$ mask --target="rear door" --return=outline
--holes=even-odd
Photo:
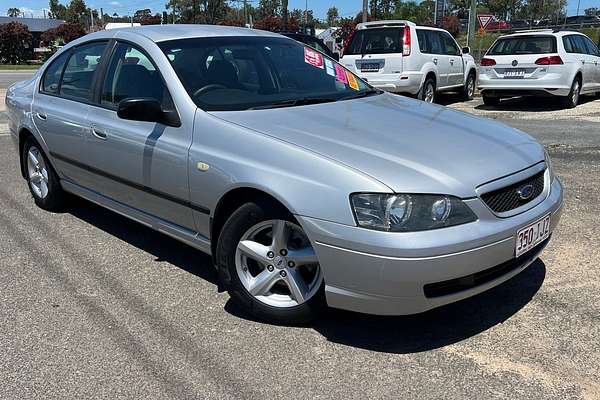
[[[564,69],[564,65],[539,65],[535,63],[541,58],[558,55],[557,51],[557,40],[555,36],[551,35],[519,35],[501,38],[497,40],[484,57],[493,59],[496,63],[491,69],[490,79],[515,80],[532,80],[539,79],[552,72],[561,73]]]
[[[427,53],[423,54],[426,56],[426,61],[431,61],[434,65],[436,69],[437,81],[437,88],[440,88],[448,86],[450,67],[449,56],[446,55],[444,41],[440,31],[425,29],[420,29],[417,31],[422,31],[422,35],[427,42]]]
[[[597,61],[597,57],[593,54],[593,50],[590,49],[586,41],[587,37],[580,35],[570,35],[569,37],[574,45],[575,50],[583,68],[582,91],[586,91],[595,90],[597,87],[596,73]]]
[[[403,26],[396,26],[392,27],[369,28],[356,31],[353,36],[342,58],[342,64],[362,78],[375,80],[392,79],[394,75],[400,74],[403,70],[402,45]]]
[[[593,62],[593,66],[590,65],[592,72],[591,77],[592,81],[592,85],[596,88],[600,88],[600,52],[598,48],[589,37],[584,37],[584,40],[587,46],[588,53],[591,57],[591,62]]]
[[[108,41],[99,41],[81,45],[63,53],[56,60],[51,63],[44,73],[38,93],[36,93],[32,108],[35,124],[48,146],[52,157],[56,161],[58,169],[69,179],[75,182],[80,182],[86,179],[88,174],[86,170],[76,166],[85,159],[84,151],[85,147],[84,136],[88,129],[87,117],[89,112],[94,83],[96,79],[96,71],[107,46]]]

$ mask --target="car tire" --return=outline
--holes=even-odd
[[[309,257],[317,258],[312,245],[293,216],[276,203],[267,201],[258,201],[245,204],[235,211],[227,220],[219,236],[216,253],[218,268],[225,268],[229,281],[225,286],[234,302],[250,315],[265,322],[288,325],[305,324],[315,319],[326,307],[323,276],[318,262],[311,264]],[[283,236],[275,232],[284,232]],[[295,261],[296,265],[289,264]]]
[[[482,97],[483,101],[486,106],[496,106],[500,103],[500,99],[499,97],[495,97],[483,95]]]
[[[581,89],[581,83],[579,78],[575,78],[571,86],[571,90],[567,96],[562,98],[562,105],[566,108],[572,108],[576,107],[579,102],[580,95]]]
[[[434,78],[428,77],[423,84],[418,94],[418,99],[430,103],[434,103],[436,96],[436,84]]]
[[[475,90],[476,80],[476,76],[474,72],[470,72],[464,85],[462,91],[462,96],[465,101],[468,101],[473,99]]]
[[[24,143],[22,155],[24,172],[30,192],[37,206],[45,210],[54,212],[62,210],[66,203],[66,195],[61,186],[58,176],[38,142],[30,135]]]

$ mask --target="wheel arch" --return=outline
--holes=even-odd
[[[261,188],[246,185],[233,188],[223,194],[219,199],[211,217],[210,226],[211,253],[216,266],[216,248],[219,236],[226,221],[239,207],[249,202],[258,202],[270,204],[272,207],[276,207],[288,213],[293,217],[293,209],[283,200]]]
[[[37,140],[31,131],[27,127],[22,127],[19,131],[18,138],[18,142],[19,158],[21,174],[23,178],[27,178],[26,172],[25,161],[23,158],[23,149],[26,141],[28,137],[33,137],[37,142]]]

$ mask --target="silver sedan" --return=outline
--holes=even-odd
[[[64,207],[69,192],[99,204],[212,255],[220,283],[238,303],[258,318],[281,323],[303,323],[313,318],[327,306],[375,314],[407,314],[420,312],[480,293],[513,277],[534,261],[548,241],[559,220],[562,206],[562,187],[542,146],[528,135],[498,123],[410,99],[378,91],[323,54],[281,35],[241,28],[175,25],[138,27],[94,33],[68,44],[49,60],[32,79],[12,86],[7,92],[9,127],[20,155],[20,168],[37,205],[50,211]]]

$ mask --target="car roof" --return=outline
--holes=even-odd
[[[97,39],[108,39],[116,37],[123,33],[133,34],[143,36],[155,42],[160,42],[177,39],[199,38],[206,37],[250,36],[282,37],[282,35],[275,33],[247,28],[216,25],[186,24],[166,24],[164,25],[149,25],[134,27],[120,28],[96,32],[82,37],[85,41]]]
[[[568,35],[573,34],[585,35],[580,32],[574,31],[546,29],[539,29],[535,30],[528,30],[500,36],[498,39],[523,36],[537,36],[541,35],[560,36]]]

